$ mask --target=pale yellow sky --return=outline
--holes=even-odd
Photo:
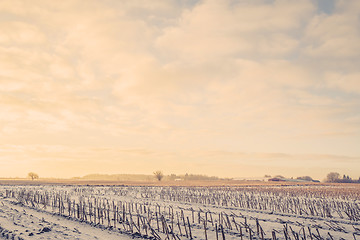
[[[245,177],[281,174],[290,177],[309,175],[322,180],[330,170],[356,178],[360,177],[360,0],[318,0],[314,1],[256,0],[167,0],[81,1],[13,0],[0,2],[0,177],[25,177],[30,170],[36,172],[42,177],[71,177],[94,173],[151,173],[159,168],[167,174],[197,173],[227,177]]]

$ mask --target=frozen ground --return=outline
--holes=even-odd
[[[345,190],[343,195],[333,194],[334,190],[320,189],[318,195],[311,194],[319,190],[313,188],[305,192],[301,189],[286,189],[279,193],[277,189],[260,188],[252,189],[207,188],[207,190],[192,188],[150,187],[89,187],[67,186],[0,186],[0,237],[7,239],[129,239],[133,238],[172,239],[251,239],[304,239],[360,239],[360,223],[356,218],[359,212],[359,202],[357,190]],[[324,204],[324,213],[313,214],[285,209],[293,207],[306,209],[307,206],[290,206],[289,202],[296,200],[301,204],[300,200],[311,195],[315,204]],[[243,202],[254,204],[250,207],[238,207],[233,200],[238,198],[240,190],[252,197]],[[335,206],[341,206],[354,208],[344,210],[353,212],[354,219],[350,219]],[[281,204],[284,209],[271,210],[281,198],[288,199]]]
[[[35,210],[28,207],[15,204],[7,199],[0,199],[0,236],[5,239],[73,239],[85,240],[102,239],[131,239],[131,237],[125,234],[122,234],[116,231],[110,231],[104,228],[91,226],[89,224],[40,210]]]

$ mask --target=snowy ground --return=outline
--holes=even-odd
[[[106,229],[92,226],[88,224],[61,216],[43,211],[36,210],[13,203],[7,199],[0,199],[0,237],[7,239],[77,239],[82,240],[105,239],[132,239],[131,236],[114,231],[110,231]]]
[[[196,199],[219,195],[229,196],[243,190],[230,191],[226,188],[207,189],[209,196],[200,191],[201,196],[194,196],[190,198],[182,198],[177,194],[185,192],[194,195],[193,188],[147,187],[90,187],[68,186],[0,186],[0,237],[7,239],[129,239],[134,238],[187,239],[247,239],[272,239],[276,234],[276,239],[360,239],[360,221],[356,221],[335,215],[331,217],[315,216],[294,214],[253,208],[242,208],[223,203],[215,204],[195,203]],[[358,202],[356,190],[354,194],[341,196],[337,199],[332,196],[329,202],[336,203],[353,204],[357,211]],[[264,194],[260,192],[257,201],[267,202],[268,193]],[[75,214],[80,205],[85,210],[85,218]],[[70,200],[68,207],[74,206],[74,212],[67,214],[66,199]],[[97,215],[103,210],[104,218],[96,219],[95,205],[98,206]],[[41,204],[45,199],[45,195],[49,205]],[[56,202],[64,201],[63,208]],[[301,198],[301,190],[296,199]],[[118,217],[112,217],[114,213],[118,213]],[[156,233],[151,234],[150,228]],[[163,216],[164,222],[159,221]],[[106,213],[108,209],[108,223]],[[324,195],[320,197],[323,202]],[[111,205],[116,207],[112,210]]]

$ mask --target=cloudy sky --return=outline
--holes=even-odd
[[[358,179],[360,171],[360,0],[305,0],[301,1],[271,0],[86,0],[42,1],[12,0],[0,2],[0,177],[25,177],[29,171],[35,171],[42,177],[71,177],[94,173],[151,173],[159,168],[166,174],[193,173],[232,177],[243,177],[281,174],[289,177],[307,175],[322,179],[332,170]]]

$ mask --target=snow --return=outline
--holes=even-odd
[[[297,234],[301,240],[304,235],[310,240],[310,232],[313,239],[360,239],[360,219],[351,219],[341,214],[336,214],[336,206],[351,206],[355,217],[359,212],[358,189],[346,189],[329,186],[321,187],[307,187],[303,186],[274,188],[266,187],[228,188],[163,187],[77,186],[47,186],[0,186],[0,236],[9,239],[120,239],[145,238],[152,238],[156,235],[162,239],[168,238],[187,239],[186,232],[190,235],[190,224],[192,237],[198,239],[217,239],[216,233],[221,240],[223,227],[225,239],[249,239],[251,230],[252,239],[272,239],[272,234],[276,234],[277,239],[285,239],[284,231],[287,231],[293,240]],[[67,214],[67,198],[70,207],[74,204],[84,207],[89,214],[94,206],[104,209],[105,221],[77,218],[75,212]],[[306,200],[310,200],[321,207],[326,205],[330,215],[322,214],[312,215],[303,211],[301,215],[296,211],[289,211],[286,207],[290,208],[295,206],[285,205],[296,199],[301,206],[296,207],[306,209]],[[245,201],[252,201],[258,204],[251,207],[241,207],[229,202],[244,196],[250,197]],[[116,213],[112,206],[118,206],[119,216],[125,216],[124,221],[111,217]],[[47,202],[54,205],[39,204],[34,196],[43,199],[47,198]],[[283,204],[285,210],[271,209],[271,204]],[[59,199],[65,203],[63,211],[56,203]],[[106,221],[106,206],[108,206],[109,222]],[[155,231],[155,235],[151,233],[150,227]],[[160,220],[164,216],[165,223]]]
[[[12,203],[12,202],[6,199],[1,199],[0,220],[0,227],[1,235],[10,239],[14,236],[15,239],[77,239],[81,240],[110,239],[132,239],[131,237],[114,231],[109,231],[99,228],[94,227],[88,224],[57,215],[52,214],[44,211],[31,209],[31,208]]]

